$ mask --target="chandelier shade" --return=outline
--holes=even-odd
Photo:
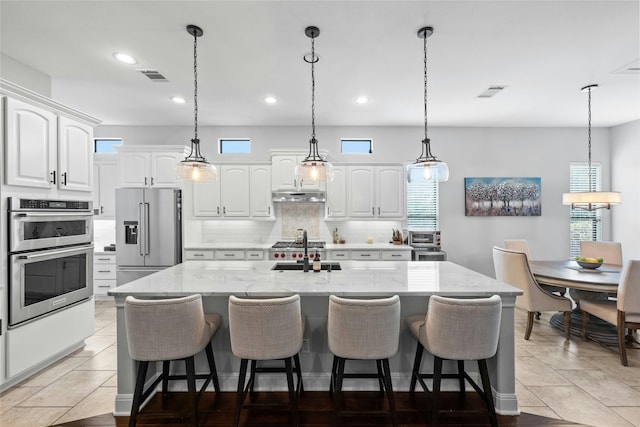
[[[593,187],[591,161],[591,91],[599,86],[596,84],[592,84],[581,88],[582,92],[588,92],[588,187],[589,191],[583,192],[575,192],[563,193],[562,200],[563,205],[570,205],[572,209],[577,209],[589,211],[593,211],[599,209],[610,209],[611,205],[621,204],[621,194],[618,192],[609,192],[595,191]]]
[[[311,64],[311,117],[312,133],[309,142],[309,150],[308,154],[295,169],[295,174],[297,182],[304,183],[318,183],[324,181],[333,181],[333,166],[320,155],[318,151],[318,142],[316,138],[315,125],[315,64],[319,61],[319,57],[315,53],[315,38],[319,36],[320,32],[319,28],[314,26],[310,26],[305,29],[305,33],[307,37],[311,38],[311,53],[303,57],[304,61]]]
[[[194,80],[194,137],[191,141],[191,147],[189,155],[177,165],[177,178],[182,181],[202,182],[203,181],[214,181],[217,177],[217,168],[212,164],[207,161],[200,151],[200,141],[198,137],[198,97],[197,70],[197,39],[203,35],[203,31],[200,27],[193,25],[188,25],[186,28],[189,35],[193,36],[194,44],[193,58]]]
[[[431,152],[430,140],[427,135],[428,131],[427,88],[428,90],[427,55],[427,38],[431,36],[434,31],[433,27],[423,27],[417,31],[417,36],[423,39],[424,67],[424,138],[422,141],[422,150],[420,156],[412,163],[406,164],[407,181],[411,182],[416,179],[433,180],[440,182],[447,181],[449,177],[449,169],[446,163],[436,158]]]

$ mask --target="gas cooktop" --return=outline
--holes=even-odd
[[[304,247],[302,242],[288,241],[278,241],[272,245],[272,249],[282,249],[291,248],[298,249]],[[307,245],[309,249],[321,249],[325,247],[325,241],[308,241],[308,245]]]

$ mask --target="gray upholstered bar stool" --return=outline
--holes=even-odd
[[[429,391],[423,378],[433,378],[433,391],[431,395],[432,409],[432,423],[437,424],[439,409],[439,397],[442,378],[458,378],[461,393],[465,394],[465,380],[467,380],[486,403],[492,426],[497,426],[497,420],[487,368],[486,359],[493,357],[496,353],[500,328],[502,300],[496,295],[489,298],[475,299],[459,299],[447,298],[434,295],[430,297],[427,314],[407,317],[406,323],[418,342],[410,386],[410,393],[414,392],[417,380],[425,392]],[[477,360],[483,387],[482,391],[464,370],[465,360]],[[421,374],[420,367],[424,348],[434,356],[434,374]],[[442,374],[443,359],[457,360],[458,374]]]
[[[266,299],[253,299],[230,296],[228,305],[229,315],[229,325],[232,353],[241,360],[236,399],[234,426],[239,426],[241,410],[248,392],[253,392],[257,373],[266,372],[286,372],[289,395],[289,407],[292,414],[291,420],[293,427],[298,425],[297,396],[303,389],[299,357],[303,339],[304,322],[301,311],[299,294],[287,297]],[[284,368],[257,367],[256,361],[284,360]],[[248,361],[252,361],[249,381],[245,384]],[[294,388],[293,371],[297,373],[297,384]],[[292,366],[292,359],[295,364],[295,370]],[[262,405],[254,402],[252,406]]]
[[[386,391],[390,414],[394,427],[398,424],[388,358],[396,354],[398,349],[400,324],[400,298],[396,295],[388,298],[372,299],[347,299],[332,295],[329,300],[328,317],[328,343],[330,351],[334,354],[331,377],[330,389],[333,399],[333,412],[332,425],[338,425],[340,416],[359,413],[380,414],[380,411],[350,411],[342,410],[341,393],[344,378],[371,378],[378,379],[381,392]],[[350,359],[363,360],[376,360],[377,373],[345,373],[345,361]]]
[[[215,391],[219,393],[219,385],[211,342],[221,323],[221,317],[217,314],[204,314],[202,300],[199,294],[179,298],[155,300],[141,300],[130,296],[126,298],[124,309],[127,340],[130,357],[138,362],[138,370],[129,422],[130,427],[135,426],[139,417],[168,418],[190,416],[192,426],[198,426],[197,401],[212,379]],[[188,413],[176,413],[170,414],[165,411],[150,411],[140,412],[140,406],[162,381],[163,398],[167,396],[168,380],[187,380],[188,396]],[[144,386],[149,363],[163,361],[162,374],[144,391]],[[205,350],[210,372],[206,374],[195,374],[194,356]],[[170,375],[170,362],[176,360],[185,360],[186,375]],[[206,379],[200,391],[196,394],[196,379]]]

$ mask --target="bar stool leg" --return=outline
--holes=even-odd
[[[240,413],[241,407],[243,403],[244,397],[244,390],[246,375],[248,360],[246,359],[241,359],[241,363],[240,368],[238,382],[236,400],[236,405],[234,417],[234,427],[238,427],[240,418]]]
[[[334,388],[337,374],[337,370],[338,364],[337,356],[334,355],[333,358],[332,365],[330,382],[330,386],[329,391],[331,399],[335,398],[334,397]]]
[[[492,427],[498,427],[497,418],[490,383],[486,361],[487,360],[483,359],[478,361],[478,365],[480,373],[483,386],[485,401],[490,414],[491,424]]]
[[[459,360],[458,362],[457,360],[459,379],[459,386],[461,401],[465,402],[466,392],[465,394],[466,389],[465,384],[465,375],[464,362],[463,360]]]
[[[384,369],[384,373],[385,387],[390,410],[392,419],[393,426],[396,427],[398,426],[398,422],[394,396],[393,391],[390,368],[388,359],[383,359],[382,364]]]
[[[416,353],[414,361],[412,375],[410,385],[410,391],[412,394],[415,390],[416,382],[420,374],[420,367],[422,359],[424,348],[422,344],[418,340],[417,346]]]
[[[137,421],[137,417],[142,400],[143,388],[145,383],[148,366],[149,362],[145,361],[140,361],[138,364],[138,370],[134,393],[131,412],[129,420],[129,427],[135,427]]]
[[[296,393],[294,385],[293,375],[292,362],[291,358],[284,359],[286,372],[290,403],[292,415],[292,427],[298,427],[298,421],[297,402]]]
[[[162,395],[165,399],[168,395],[168,384],[170,368],[170,362],[168,359],[167,361],[163,361],[162,374],[163,379],[162,382]]]
[[[384,380],[384,377],[381,360],[376,360],[376,365],[378,378],[380,394],[382,397],[384,394],[384,390],[385,388],[383,380]]]
[[[438,416],[439,412],[439,402],[441,383],[442,367],[443,361],[440,357],[434,356],[434,363],[433,386],[432,413],[432,420],[433,424],[437,425]]]
[[[254,386],[255,388],[256,374],[257,363],[256,359],[251,361],[250,370],[250,377],[249,381],[250,385],[250,393],[253,398],[255,395]]]
[[[189,409],[191,417],[193,427],[198,427],[197,398],[195,377],[194,357],[192,356],[185,359],[186,374],[187,380],[188,391]]]
[[[332,426],[335,427],[339,424],[339,414],[341,407],[341,395],[343,380],[345,363],[345,359],[334,355],[335,360],[337,360],[337,364],[335,382],[333,408]]]
[[[211,375],[213,382],[215,392],[218,393],[220,392],[219,381],[217,374],[217,371],[211,341],[205,348],[206,354]]]
[[[300,393],[304,392],[304,387],[302,379],[301,370],[301,366],[298,353],[297,355],[296,353],[294,356],[294,361],[297,374],[297,379],[298,383],[297,388],[298,392]]]

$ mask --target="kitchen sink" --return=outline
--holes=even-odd
[[[302,263],[281,262],[274,264],[271,270],[288,271],[303,271],[303,267],[304,267]],[[321,270],[327,271],[328,270],[341,270],[341,267],[339,263],[321,263]],[[309,271],[313,271],[312,264],[310,261],[309,266]]]

